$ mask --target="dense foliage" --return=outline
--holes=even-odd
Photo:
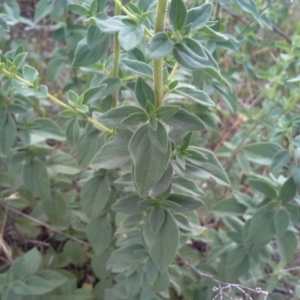
[[[293,12],[298,6],[290,1],[219,0],[214,1],[178,0],[51,0],[29,1],[3,0],[0,6],[0,300],[66,299],[81,300],[236,299],[299,299],[300,289],[299,276],[300,152],[299,84],[300,28]]]

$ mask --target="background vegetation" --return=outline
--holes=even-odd
[[[299,299],[300,291],[299,275],[300,165],[299,71],[300,45],[299,3],[286,0],[229,0],[201,1],[173,1],[166,19],[167,35],[153,39],[156,5],[157,1],[122,1],[130,17],[121,23],[105,23],[105,16],[125,15],[114,1],[28,0],[1,0],[0,6],[0,300],[49,299],[65,300],[118,299],[196,299]],[[151,163],[158,162],[149,176],[138,168],[141,157],[136,153],[140,142],[132,138],[133,132],[145,135],[144,125],[163,133],[143,142],[156,151]],[[200,59],[179,47],[189,43],[189,38],[205,47],[209,67],[193,68]],[[184,9],[179,5],[183,2],[188,10],[200,6],[206,10],[196,12],[204,19],[192,19],[192,29],[182,19]],[[162,59],[164,64],[163,78],[154,79],[153,93],[151,59]],[[162,81],[167,95],[163,106],[157,102],[157,87]],[[148,182],[140,182],[136,172],[149,177]],[[153,187],[163,172],[166,180]],[[190,114],[172,119],[180,110]],[[164,253],[155,254],[161,246]],[[180,240],[173,228],[180,232]],[[120,62],[114,58],[120,53]],[[151,198],[145,200],[149,190]],[[142,199],[144,206],[136,204]]]

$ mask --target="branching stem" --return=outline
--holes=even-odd
[[[26,80],[20,76],[13,73],[4,68],[0,71],[7,75],[11,78],[15,79],[29,87],[34,88],[34,85],[30,82]],[[77,113],[77,110],[65,103],[60,100],[54,96],[48,93],[47,95],[47,99],[48,98],[57,104],[65,108],[70,111]],[[86,120],[101,130],[107,133],[111,134],[115,133],[113,132],[115,131],[107,127],[87,116],[86,115]]]
[[[118,37],[118,33],[115,33],[114,36],[114,62],[113,66],[112,75],[114,77],[118,77],[119,70],[120,54],[120,45]],[[118,102],[118,91],[117,91],[112,94],[112,107],[116,107]],[[115,5],[115,15],[120,15],[121,13],[121,8],[119,5]]]
[[[155,100],[155,104],[157,108],[161,106],[163,102],[163,59],[154,59],[153,62],[153,68],[154,72],[153,74],[154,86]],[[155,33],[158,33],[164,31],[166,13],[168,1],[166,0],[158,0],[156,16],[155,31]]]

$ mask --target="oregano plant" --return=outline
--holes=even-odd
[[[239,278],[251,271],[253,275],[272,252],[267,245],[275,238],[284,261],[289,262],[297,247],[297,239],[290,225],[297,223],[296,203],[289,203],[296,198],[299,167],[294,165],[287,180],[276,184],[266,177],[253,174],[250,163],[271,166],[275,171],[288,165],[295,150],[288,151],[275,141],[254,141],[244,144],[259,122],[253,124],[243,138],[237,137],[236,148],[228,143],[223,153],[227,159],[226,171],[208,143],[218,134],[219,112],[234,114],[237,109],[237,95],[229,82],[236,82],[236,77],[221,73],[219,62],[226,49],[238,54],[241,41],[223,31],[218,15],[223,2],[171,0],[113,0],[67,1],[41,0],[37,3],[32,20],[24,18],[16,1],[5,1],[0,11],[0,27],[8,35],[16,24],[39,30],[43,21],[52,20],[53,38],[59,46],[52,54],[45,71],[35,60],[35,56],[21,45],[0,54],[0,143],[1,181],[0,200],[3,228],[12,215],[20,217],[16,227],[30,238],[39,234],[48,236],[44,243],[28,246],[16,260],[4,242],[0,244],[6,257],[11,259],[0,274],[0,300],[61,299],[149,300],[168,299],[231,299],[232,294],[250,298],[255,296],[268,297],[268,292],[252,285],[248,287]],[[266,198],[257,200],[237,190],[229,197],[224,197],[232,187],[227,172],[231,171],[236,186],[237,174],[248,173],[247,186]],[[255,2],[236,1],[239,9],[252,15],[259,25],[272,29],[270,21],[259,13]],[[207,264],[192,246],[198,239],[211,246]],[[212,210],[218,218],[216,230],[203,226],[198,218],[211,218]],[[96,277],[95,281],[80,277],[82,270]],[[284,131],[291,138],[294,121]],[[229,169],[237,155],[240,167]],[[216,94],[226,103],[216,102]],[[46,86],[45,76],[51,81]],[[224,195],[216,195],[220,189]]]

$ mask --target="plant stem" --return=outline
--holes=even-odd
[[[172,79],[174,76],[179,66],[180,65],[176,62],[168,78],[168,80],[172,80]]]
[[[153,68],[154,72],[153,74],[154,86],[155,102],[156,108],[160,107],[162,105],[163,101],[163,59],[154,59],[153,62]],[[156,16],[155,31],[155,33],[158,33],[164,31],[165,20],[168,1],[166,0],[158,0]]]
[[[120,44],[118,38],[118,33],[115,33],[114,36],[114,62],[112,74],[113,77],[118,77],[119,70],[120,54]],[[117,91],[112,94],[112,107],[116,107],[118,102],[118,91]],[[121,14],[121,7],[115,4],[115,16],[116,16]]]
[[[34,85],[30,82],[19,76],[5,69],[0,70],[5,74],[9,76],[9,77],[17,80],[21,82],[29,87],[34,88]],[[60,100],[54,96],[48,93],[47,95],[47,99],[48,98],[54,102],[70,111],[75,112],[73,113],[78,113],[77,110],[65,103]],[[98,122],[87,116],[86,117],[88,122],[92,124],[97,127],[103,131],[107,133],[111,134],[115,133],[113,132],[115,131],[105,126]]]
[[[120,0],[114,0],[115,4],[115,6],[119,8],[121,10],[130,18],[137,23],[139,22],[139,19],[133,14],[124,6]],[[144,25],[144,30],[147,36],[151,38],[153,35],[150,30],[146,27]]]

